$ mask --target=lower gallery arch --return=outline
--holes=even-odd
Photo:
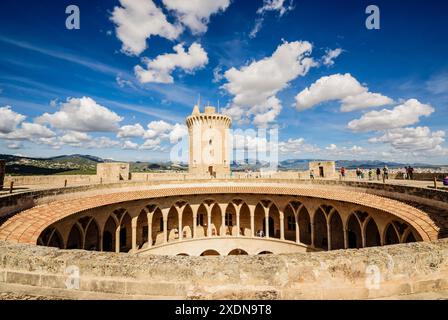
[[[186,206],[183,211],[182,218],[182,229],[183,234],[182,234],[184,239],[189,239],[193,237],[193,212],[190,206],[191,205],[186,205]]]
[[[271,254],[273,254],[273,252],[269,251],[260,251],[262,252],[258,253],[258,255]]]
[[[76,222],[72,227],[68,237],[66,249],[82,249],[82,234],[80,228]]]
[[[284,228],[285,240],[296,241],[296,223],[295,218],[294,211],[290,205],[287,205],[284,212]]]
[[[378,227],[376,223],[372,217],[368,220],[365,230],[365,243],[366,247],[370,247],[379,246],[381,245],[381,239]]]
[[[251,236],[251,223],[250,210],[247,204],[246,203],[242,203],[240,210],[240,235],[243,236],[247,236],[247,237]]]
[[[94,251],[99,251],[100,249],[100,234],[98,226],[95,219],[93,218],[92,218],[87,227],[85,234],[84,248],[85,250]]]
[[[330,227],[330,238],[331,250],[344,249],[344,236],[343,225],[342,220],[339,214],[336,210],[334,210],[331,216],[329,225]]]
[[[120,246],[119,251],[122,252],[129,252],[132,247],[132,220],[129,214],[129,213],[126,212],[122,218],[120,226],[119,241]]]
[[[142,210],[139,215],[137,219],[137,235],[136,244],[138,249],[142,248],[148,241],[148,221],[147,214],[145,210]]]
[[[154,212],[152,218],[152,225],[151,223],[152,228],[151,232],[153,244],[160,244],[164,242],[163,236],[164,234],[163,229],[164,231],[163,215],[161,209],[157,207]]]
[[[116,230],[117,228],[116,223],[112,216],[109,216],[109,217],[105,225],[103,235],[103,251],[112,252],[116,251],[115,250],[116,234]]]
[[[300,237],[299,241],[304,244],[311,245],[311,225],[310,216],[308,211],[305,206],[302,206],[298,214],[299,236]]]
[[[179,229],[178,231],[179,225],[178,216],[178,212],[175,206],[172,206],[169,211],[168,213],[167,220],[167,225],[168,241],[170,241],[175,240],[179,238]]]
[[[221,231],[222,223],[222,215],[221,210],[218,204],[216,203],[215,203],[212,208],[211,213],[211,236],[217,236],[222,235],[222,229]]]
[[[218,252],[215,250],[207,250],[203,252],[199,255],[202,256],[218,256],[220,255],[219,252]]]
[[[386,228],[385,231],[384,245],[390,245],[397,244],[401,241],[399,241],[399,237],[397,231],[393,225],[392,223],[389,223]]]
[[[52,227],[48,227],[42,232],[37,241],[37,245],[53,247],[62,249],[64,248],[64,244],[63,243],[62,238],[57,229]]]
[[[245,250],[241,249],[235,249],[231,251],[227,254],[230,255],[248,255],[248,254]]]
[[[278,209],[276,205],[272,204],[269,209],[269,220],[268,218],[269,224],[268,223],[269,231],[269,237],[272,238],[276,238],[280,239],[280,214]]]
[[[362,234],[361,230],[360,223],[356,215],[357,214],[351,214],[351,215],[348,220],[347,229],[348,248],[362,248]]]
[[[314,244],[316,248],[325,249],[323,250],[328,250],[328,240],[327,227],[326,216],[322,209],[318,208],[314,216]]]

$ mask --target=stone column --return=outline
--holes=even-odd
[[[120,252],[120,236],[121,226],[119,225],[116,230],[115,239],[115,252],[118,253]]]
[[[193,233],[192,238],[197,238],[197,215],[199,207],[200,206],[196,204],[194,205],[190,205],[191,208],[193,213]]]
[[[132,233],[132,249],[133,251],[137,249],[137,221],[138,217],[133,217],[131,221]]]
[[[344,248],[347,249],[348,249],[348,237],[347,235],[348,231],[345,226],[343,231],[344,235]]]
[[[265,212],[265,228],[266,232],[265,237],[268,238],[270,237],[269,232],[269,208],[264,208]]]
[[[284,214],[283,212],[279,210],[280,226],[280,238],[281,240],[285,240],[285,236],[284,223]]]
[[[248,205],[250,213],[250,217],[251,233],[251,237],[255,237],[255,224],[254,220],[255,210],[255,206],[253,205]]]
[[[178,239],[181,241],[183,238],[183,225],[182,221],[183,215],[183,211],[185,207],[184,205],[182,208],[176,208],[176,209],[178,213]]]
[[[331,246],[331,234],[330,225],[327,221],[327,245],[328,251],[330,251],[332,247]]]
[[[163,223],[163,227],[164,243],[167,243],[168,241],[168,216],[170,208],[166,208],[161,210],[162,211]]]
[[[103,250],[103,232],[100,232],[99,236],[99,240],[98,249],[101,253]]]
[[[221,225],[220,236],[226,236],[226,231],[225,216],[226,214],[225,209],[220,212],[222,212],[222,216],[221,219],[222,217]]]
[[[310,222],[311,228],[311,246],[314,247],[315,247],[315,238],[314,227],[314,223],[312,222]]]
[[[296,239],[296,243],[300,243],[300,233],[298,220],[299,216],[299,214],[297,211],[295,214],[295,229]]]
[[[212,210],[211,206],[207,206],[207,237],[211,237],[212,235],[211,218]]]
[[[240,213],[242,204],[241,206],[241,204],[237,206],[236,205],[234,206],[236,209],[236,216],[237,222],[236,220],[237,226],[237,234],[235,235],[233,235],[239,237],[240,235]]]
[[[148,245],[150,248],[153,244],[152,233],[152,221],[153,213],[147,213],[148,227]]]

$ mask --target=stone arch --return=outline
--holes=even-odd
[[[142,209],[137,219],[137,223],[136,230],[137,234],[136,241],[137,249],[139,249],[143,247],[147,242],[148,244],[148,215],[146,211]]]
[[[409,230],[405,235],[404,233],[403,239],[403,243],[408,243],[417,242],[417,237],[415,236],[413,231]]]
[[[243,236],[247,236],[247,237],[251,236],[251,219],[249,206],[248,206],[245,201],[241,206],[240,211],[240,235]]]
[[[129,213],[125,212],[121,219],[120,224],[119,242],[120,246],[119,251],[122,252],[128,252],[131,250],[132,246],[132,219]]]
[[[221,209],[217,203],[215,203],[212,208],[211,211],[211,236],[218,236],[222,235],[222,229],[221,231],[222,225],[222,214]]]
[[[48,227],[42,232],[37,241],[37,245],[52,247],[63,249],[64,247],[63,237],[62,237],[57,228],[53,227]]]
[[[152,228],[151,232],[153,244],[157,245],[158,244],[164,243],[164,239],[163,238],[164,234],[164,230],[163,215],[161,210],[160,207],[156,207],[158,208],[155,208],[153,213],[152,215],[152,219],[151,228]]]
[[[258,255],[273,254],[273,252],[269,251],[262,251],[258,253]]]
[[[285,240],[296,241],[296,221],[294,212],[294,208],[289,204],[285,207],[284,214],[284,230]]]
[[[234,249],[230,251],[227,255],[248,255],[248,254],[245,250],[241,249],[237,249],[239,248],[235,249]]]
[[[237,217],[235,205],[233,203],[229,203],[226,208],[225,211],[225,222],[224,231],[223,235],[229,235],[236,236],[237,234]]]
[[[311,222],[309,213],[306,207],[302,205],[302,206],[299,210],[298,214],[299,236],[300,237],[299,241],[304,244],[309,245],[311,245]]]
[[[268,223],[269,231],[269,237],[272,238],[276,238],[280,239],[280,212],[277,206],[276,206],[273,202],[269,208],[269,225]]]
[[[328,243],[327,222],[326,215],[323,210],[323,209],[319,207],[315,213],[314,216],[314,246],[321,249],[328,250]]]
[[[254,215],[254,223],[255,233],[257,234],[265,229],[265,213],[263,205],[260,203],[258,203],[255,208]],[[266,236],[266,234],[264,231],[264,236]]]
[[[179,225],[178,212],[175,206],[171,206],[170,210],[168,211],[167,220],[167,225],[168,241],[179,239]]]
[[[220,255],[218,251],[210,249],[208,250],[206,250],[199,255],[201,256],[218,256]]]
[[[189,239],[193,237],[193,229],[194,225],[193,216],[193,212],[190,205],[188,203],[184,208],[182,214],[182,229],[183,234],[182,235],[184,239]]]
[[[203,203],[199,206],[197,214],[197,222],[196,220],[197,227],[196,229],[197,235],[194,236],[200,238],[205,236],[206,234],[208,222],[208,214],[207,209],[204,203]]]
[[[102,245],[103,251],[111,252],[115,252],[116,240],[116,233],[117,225],[116,220],[113,215],[110,215],[108,219],[105,224],[103,232],[103,243]]]
[[[387,245],[391,245],[400,243],[399,238],[399,234],[394,225],[392,224],[394,223],[389,223],[386,227],[384,233],[384,244]]]
[[[331,214],[329,223],[330,229],[330,249],[332,250],[343,249],[345,248],[344,241],[344,232],[342,220],[339,214],[336,210],[333,210]]]
[[[379,230],[377,225],[375,221],[372,217],[370,217],[365,226],[365,246],[368,247],[381,246],[381,238]]]
[[[88,224],[86,228],[85,234],[84,247],[85,250],[94,251],[99,251],[100,249],[100,230],[98,225],[95,219],[93,217]]]
[[[177,256],[189,256],[189,254],[185,253],[181,253],[177,254]]]
[[[359,220],[355,213],[354,213],[349,216],[349,218],[347,221],[347,240],[348,248],[362,248],[362,238],[361,225]]]
[[[83,247],[83,231],[81,227],[78,223],[74,223],[72,227],[69,234],[67,242],[66,249],[82,249]]]

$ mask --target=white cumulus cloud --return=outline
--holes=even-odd
[[[278,47],[271,57],[267,57],[258,61],[255,61],[245,66],[240,69],[232,68],[226,71],[224,75],[227,82],[221,87],[233,96],[232,104],[227,107],[224,112],[233,117],[235,121],[239,120],[244,117],[249,117],[256,116],[256,125],[265,125],[269,122],[274,121],[281,109],[280,101],[276,98],[276,94],[283,89],[287,87],[289,82],[297,78],[306,74],[310,68],[316,65],[315,61],[309,56],[312,50],[312,46],[309,42],[303,41],[298,41],[294,42],[285,42]]]
[[[156,6],[153,0],[120,0],[121,7],[115,7],[111,17],[116,26],[116,34],[118,38],[122,43],[122,51],[127,54],[132,55],[140,55],[147,47],[147,40],[152,36],[159,36],[171,40],[177,39],[184,29],[179,25],[175,25],[168,22],[167,18],[160,8]]]
[[[140,137],[144,135],[145,134],[145,130],[140,124],[136,124],[134,125],[126,125],[121,127],[117,135],[118,138],[123,138]]]
[[[146,69],[145,69],[139,65],[135,66],[134,70],[137,77],[141,83],[173,83],[174,81],[171,74],[177,67],[189,73],[193,73],[197,69],[204,67],[208,62],[208,55],[199,43],[193,43],[189,48],[186,52],[182,44],[178,44],[173,49],[176,53],[163,54],[158,56],[153,60],[145,59],[143,61],[146,65]]]
[[[373,107],[383,106],[394,102],[393,100],[387,97],[377,93],[372,93],[356,79],[351,74],[347,73],[345,74],[336,74],[320,78],[309,87],[300,92],[296,97],[296,108],[301,111],[308,109],[323,102],[335,100],[341,100],[341,111],[345,112]]]
[[[350,129],[357,132],[376,131],[398,128],[415,124],[419,121],[421,116],[429,116],[435,111],[434,108],[429,105],[420,103],[417,99],[411,99],[391,109],[385,109],[378,111],[372,111],[365,114],[359,119],[349,122],[348,127]]]
[[[325,55],[322,60],[323,60],[323,64],[327,66],[331,66],[334,65],[334,60],[341,55],[343,51],[341,48],[337,48],[333,50],[327,50]]]
[[[88,97],[84,97],[80,98],[68,98],[67,102],[60,104],[60,110],[53,114],[45,113],[34,121],[40,124],[48,124],[53,127],[58,129],[85,132],[112,132],[117,131],[119,127],[119,123],[123,118],[119,116],[114,112],[105,107],[98,104],[92,99]]]
[[[207,26],[210,20],[210,16],[221,11],[225,11],[230,4],[230,0],[180,0],[162,0],[167,9],[174,11],[176,16],[180,22],[191,30],[193,34],[199,34],[207,31]]]
[[[10,106],[0,107],[0,133],[6,134],[11,132],[15,130],[17,126],[25,120],[26,116],[20,114],[13,111]]]

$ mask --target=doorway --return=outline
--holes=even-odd
[[[319,169],[319,176],[322,178],[324,178],[324,167],[320,166]]]

